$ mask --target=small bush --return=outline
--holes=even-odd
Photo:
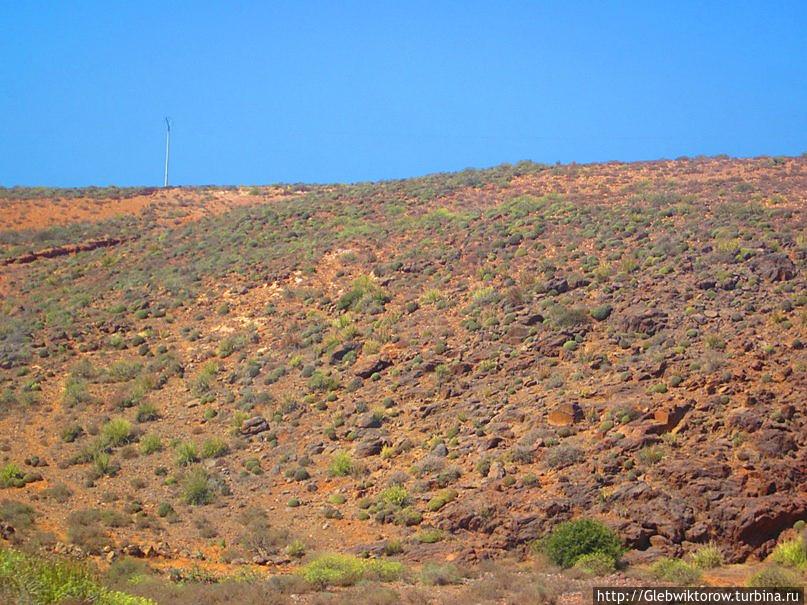
[[[599,553],[617,560],[623,552],[623,548],[616,533],[602,523],[591,519],[582,518],[561,523],[540,543],[541,549],[545,552],[552,562],[565,568],[572,567],[582,555]]]
[[[598,321],[603,321],[611,315],[612,311],[612,305],[605,304],[591,309],[590,313],[593,318]]]
[[[75,510],[67,516],[67,537],[69,542],[80,547],[85,551],[91,554],[98,554],[102,551],[104,547],[110,544],[109,537],[100,525],[101,521],[101,511],[94,509]]]
[[[696,567],[680,559],[668,558],[664,558],[654,562],[650,569],[655,578],[677,585],[685,586],[694,584],[701,578],[701,572]]]
[[[337,452],[333,457],[330,464],[329,471],[332,476],[347,476],[352,472],[354,465],[352,458],[347,452]]]
[[[426,563],[421,572],[421,581],[428,586],[442,586],[456,584],[460,583],[464,577],[462,572],[455,566],[451,564],[442,564]]]
[[[443,533],[441,530],[432,528],[427,528],[419,531],[413,537],[417,542],[425,544],[432,544],[443,540]]]
[[[394,485],[381,492],[379,499],[386,504],[389,504],[401,507],[408,503],[409,499],[408,492],[403,486],[398,485]]]
[[[204,469],[196,468],[187,475],[183,482],[183,499],[188,504],[196,506],[210,504],[215,499],[215,494],[211,484],[210,477]]]
[[[176,461],[179,466],[188,466],[199,461],[199,454],[196,445],[192,442],[185,441],[177,444],[176,448]]]
[[[155,434],[148,434],[141,438],[140,443],[140,450],[141,454],[146,455],[161,451],[163,448],[162,442],[159,436]]]
[[[579,556],[574,564],[574,568],[580,570],[589,575],[600,576],[611,574],[616,570],[616,560],[611,556],[601,552],[596,552]]]
[[[361,276],[354,281],[350,290],[343,295],[337,302],[337,309],[342,311],[347,310],[352,310],[362,312],[375,313],[383,311],[384,306],[390,299],[384,290],[369,276]]]
[[[560,444],[549,449],[546,459],[546,464],[549,468],[560,469],[570,466],[582,460],[583,456],[583,452],[580,448],[566,444]]]
[[[63,396],[63,402],[65,406],[72,407],[92,401],[92,397],[88,389],[88,382],[82,378],[70,375],[67,379],[64,387]]]
[[[104,447],[116,447],[130,442],[133,436],[132,425],[128,420],[121,418],[111,420],[102,427],[101,432],[101,441]]]
[[[13,602],[47,605],[58,603],[97,603],[101,605],[156,605],[154,600],[111,590],[99,584],[94,573],[86,565],[79,562],[55,559],[46,559],[6,549],[0,549],[0,594],[11,598]]]
[[[34,509],[30,506],[13,500],[4,500],[0,502],[0,520],[10,524],[14,528],[19,530],[28,528],[33,524],[35,513]]]
[[[308,386],[311,391],[318,391],[323,392],[332,391],[338,388],[339,384],[338,380],[332,376],[319,370],[316,370],[309,379]]]
[[[807,545],[803,539],[799,538],[784,542],[778,545],[770,556],[770,558],[773,562],[783,566],[796,568],[798,569],[807,568]]]
[[[201,454],[203,458],[215,458],[225,456],[229,451],[229,446],[223,440],[214,437],[207,440],[202,444]]]
[[[136,420],[141,423],[146,422],[154,421],[158,419],[159,415],[155,406],[150,403],[146,402],[141,404],[138,408],[136,416]]]
[[[453,489],[449,489],[442,492],[428,501],[427,506],[427,510],[434,512],[438,511],[450,502],[457,498],[458,492]]]
[[[723,555],[719,548],[714,544],[711,543],[700,548],[690,555],[690,561],[697,568],[702,570],[720,567],[723,563]]]
[[[84,432],[81,426],[74,424],[75,425],[70,425],[64,429],[61,434],[61,439],[66,443],[71,443],[77,440]]]
[[[4,488],[15,487],[21,487],[25,484],[24,477],[24,473],[20,467],[13,463],[8,463],[0,469],[0,487]]]
[[[798,574],[791,570],[774,565],[770,565],[752,576],[748,582],[748,586],[754,588],[785,588],[801,586],[802,581]]]

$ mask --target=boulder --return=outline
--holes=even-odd
[[[370,438],[359,443],[355,446],[354,451],[355,456],[362,458],[373,456],[380,454],[384,445],[383,441],[379,438]]]
[[[367,358],[358,363],[354,373],[358,377],[366,379],[371,377],[374,374],[382,371],[392,365],[392,362],[387,358],[379,356],[372,356],[374,357]]]
[[[794,278],[796,274],[796,268],[794,264],[785,254],[777,253],[770,253],[754,259],[751,265],[753,270],[764,279],[774,282],[782,281],[786,281]]]
[[[662,432],[668,432],[672,430],[682,421],[684,417],[692,408],[692,404],[687,403],[675,405],[669,408],[654,411],[654,419],[662,428]]]
[[[348,353],[360,349],[361,344],[354,341],[347,341],[340,346],[330,355],[330,364],[335,365],[341,362]]]
[[[566,403],[558,406],[548,413],[547,422],[553,426],[570,426],[584,419],[584,415],[581,406],[577,403]]]
[[[625,311],[620,317],[620,327],[624,332],[645,334],[651,337],[666,327],[668,315],[659,309],[643,307],[635,307]]]
[[[240,430],[241,434],[250,436],[259,434],[265,431],[269,430],[269,425],[265,418],[261,416],[255,416],[243,422]]]

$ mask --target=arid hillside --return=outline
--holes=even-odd
[[[529,560],[543,537],[564,520],[594,518],[614,529],[626,548],[624,564],[639,566],[664,558],[684,558],[710,542],[730,564],[762,560],[807,521],[807,157],[743,159],[708,158],[638,163],[548,166],[529,163],[398,181],[342,185],[132,190],[0,190],[0,525],[9,544],[109,562],[128,554],[158,567],[229,575],[239,568],[291,572],[318,551],[394,558],[412,566],[435,562],[471,566],[509,556]]]

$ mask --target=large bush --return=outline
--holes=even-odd
[[[319,557],[301,568],[300,573],[307,582],[320,588],[328,586],[349,586],[363,580],[393,581],[399,578],[403,571],[403,567],[399,562],[368,559],[362,559],[347,555],[331,554]]]
[[[610,557],[615,561],[620,557],[624,550],[616,533],[600,522],[590,519],[583,518],[560,523],[539,545],[552,562],[565,568],[573,566],[581,556],[593,554],[600,554]]]
[[[50,605],[65,602],[95,603],[99,605],[156,605],[154,600],[111,590],[99,584],[91,570],[81,563],[66,560],[41,558],[12,550],[0,549],[0,599],[4,602],[27,603],[33,605]]]

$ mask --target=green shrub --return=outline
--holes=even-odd
[[[100,605],[156,605],[154,600],[111,590],[99,584],[93,571],[84,564],[79,562],[49,558],[47,559],[7,549],[0,549],[0,594],[8,596],[16,603],[28,603],[32,605],[55,605],[62,602],[93,603]]]
[[[168,502],[161,502],[158,506],[157,511],[157,515],[162,518],[168,517],[168,516],[176,513],[172,505]]]
[[[459,584],[464,577],[462,572],[455,565],[449,564],[445,564],[425,563],[421,572],[421,581],[428,586],[442,586],[455,584]]]
[[[568,444],[562,443],[553,447],[549,448],[545,463],[549,468],[560,469],[570,466],[582,460],[583,456],[583,452],[580,448]]]
[[[778,545],[770,556],[770,558],[773,562],[783,566],[796,568],[798,569],[807,568],[807,545],[803,539],[798,538],[784,542]]]
[[[188,466],[199,461],[199,456],[197,448],[193,442],[184,441],[177,444],[175,449],[176,451],[176,461],[179,466]]]
[[[202,445],[201,454],[203,458],[215,458],[225,456],[229,451],[229,447],[226,442],[219,438],[214,437],[206,440]]]
[[[108,452],[100,450],[95,452],[93,459],[93,466],[98,475],[105,476],[115,476],[120,469],[120,465],[112,459],[112,458]]]
[[[308,386],[311,391],[319,391],[321,392],[332,391],[338,388],[339,384],[338,380],[332,376],[324,373],[317,369],[310,377],[308,382]]]
[[[639,450],[636,455],[638,461],[645,466],[651,466],[661,461],[664,456],[664,450],[657,446],[649,446]]]
[[[425,528],[416,533],[413,537],[417,542],[425,544],[432,544],[440,541],[444,538],[442,530],[431,528]]]
[[[336,452],[333,457],[330,464],[329,471],[332,476],[348,476],[353,470],[354,464],[350,455],[346,452]]]
[[[362,559],[348,555],[330,554],[321,556],[304,566],[299,573],[310,584],[319,588],[324,588],[328,586],[351,586],[360,581],[374,580],[383,581],[393,581],[399,578],[403,572],[403,564],[393,561]]]
[[[701,547],[696,551],[690,555],[690,560],[693,565],[701,570],[719,567],[723,564],[723,555],[719,548],[714,544],[711,543]]]
[[[62,430],[61,435],[61,439],[66,443],[71,443],[77,440],[84,432],[81,426],[74,424],[68,426]]]
[[[785,588],[801,586],[803,583],[799,575],[791,570],[774,565],[769,565],[751,577],[748,582],[748,586],[754,588]]]
[[[191,391],[195,396],[200,397],[209,393],[212,389],[215,379],[215,377],[219,370],[219,366],[214,362],[207,362],[202,368],[192,381],[191,386]]]
[[[10,524],[13,527],[18,530],[24,529],[30,527],[33,523],[35,515],[35,511],[31,506],[12,500],[4,500],[0,502],[0,520]]]
[[[701,571],[694,566],[680,559],[670,558],[662,558],[653,563],[650,570],[655,578],[677,585],[685,586],[694,584],[701,578]]]
[[[617,560],[623,552],[623,548],[618,537],[615,532],[600,522],[592,519],[582,518],[561,523],[556,527],[552,531],[539,545],[552,562],[565,568],[572,567],[582,555],[599,553]]]
[[[121,418],[111,420],[104,425],[101,430],[101,442],[104,447],[116,447],[128,443],[133,438],[132,425],[128,420]]]
[[[141,423],[146,422],[154,421],[158,419],[159,415],[156,408],[153,404],[148,402],[143,402],[138,408],[136,415],[136,420]]]
[[[304,556],[306,551],[305,545],[300,539],[296,539],[287,545],[286,550],[286,554],[291,557],[296,558],[300,558]]]
[[[140,448],[141,454],[146,455],[161,451],[163,449],[163,445],[159,435],[153,434],[148,434],[141,438],[140,443]]]
[[[354,281],[350,290],[343,295],[336,304],[338,310],[351,310],[363,312],[376,312],[383,311],[384,306],[390,299],[381,287],[369,276],[361,276]]]
[[[434,512],[438,511],[450,502],[457,498],[458,492],[453,489],[447,489],[429,500],[427,504],[427,510]]]
[[[590,310],[590,313],[593,318],[598,321],[603,321],[611,315],[612,311],[612,306],[608,304],[604,304],[596,307]]]
[[[215,494],[211,484],[210,477],[204,469],[197,468],[188,473],[183,482],[183,499],[187,504],[199,506],[211,503],[215,499]]]
[[[19,466],[13,463],[8,463],[0,469],[0,487],[4,488],[15,487],[22,487],[25,483],[24,478],[25,474]]]
[[[587,574],[597,576],[601,576],[610,574],[614,572],[616,568],[616,560],[611,556],[602,552],[596,552],[579,556],[574,564],[574,568],[582,571]]]
[[[405,505],[409,500],[408,491],[402,486],[398,485],[394,485],[381,492],[379,499],[386,504],[389,504],[400,507]]]
[[[84,403],[92,402],[92,397],[88,389],[88,382],[82,378],[70,374],[65,383],[63,394],[63,404],[68,407],[72,407]]]

